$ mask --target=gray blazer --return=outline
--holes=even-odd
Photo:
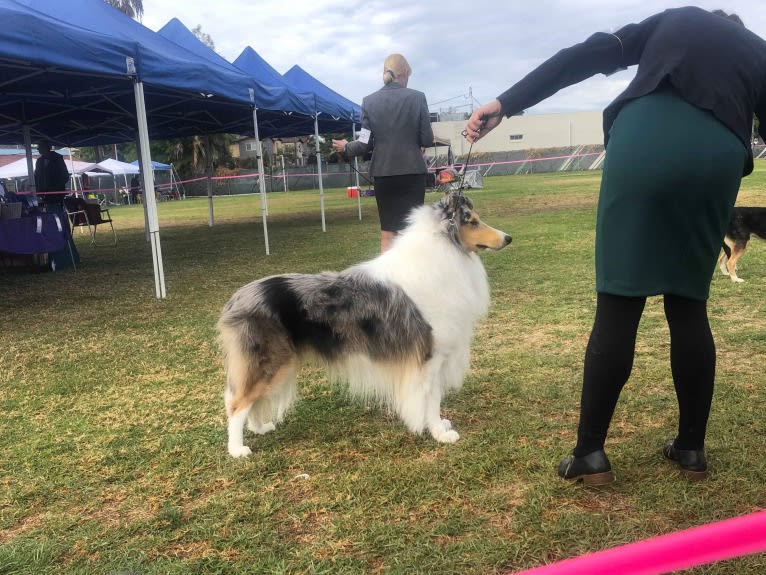
[[[361,122],[362,128],[370,131],[371,135],[367,144],[357,139],[347,144],[345,151],[349,157],[365,155],[372,148],[372,157],[370,167],[371,176],[389,176],[426,173],[427,169],[420,147],[430,147],[433,143],[434,137],[430,121],[426,98],[423,93],[392,82],[364,98],[362,104]]]

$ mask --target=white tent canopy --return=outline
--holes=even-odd
[[[138,166],[131,163],[127,163],[116,160],[116,159],[109,158],[96,164],[97,167],[111,174],[115,175],[138,174],[140,171]]]
[[[28,178],[28,171],[26,158],[22,158],[0,168],[0,179]],[[80,174],[84,172],[90,171],[96,168],[97,164],[66,159],[65,163],[70,174]]]

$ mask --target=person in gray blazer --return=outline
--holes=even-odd
[[[407,84],[412,71],[406,59],[401,54],[391,54],[385,59],[383,76],[384,86],[379,90],[365,97],[362,102],[361,129],[355,141],[333,140],[333,148],[349,157],[362,156],[372,149],[370,174],[374,179],[375,195],[381,226],[381,253],[387,250],[398,232],[406,226],[406,217],[412,208],[424,204],[427,168],[420,148],[432,146],[434,138],[425,95],[421,92],[408,88]]]

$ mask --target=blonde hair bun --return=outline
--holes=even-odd
[[[398,77],[408,77],[411,73],[411,69],[406,59],[400,54],[390,54],[385,60],[384,65],[383,81],[386,85],[392,82]]]

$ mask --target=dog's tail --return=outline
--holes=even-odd
[[[226,387],[224,397],[227,416],[231,418],[237,412],[242,409],[251,409],[255,420],[264,423],[281,421],[284,416],[296,399],[296,381],[297,360],[294,350],[284,338],[274,336],[266,347],[257,335],[258,330],[252,330],[246,322],[229,323],[223,318],[218,322],[219,338],[224,357],[226,370]]]

